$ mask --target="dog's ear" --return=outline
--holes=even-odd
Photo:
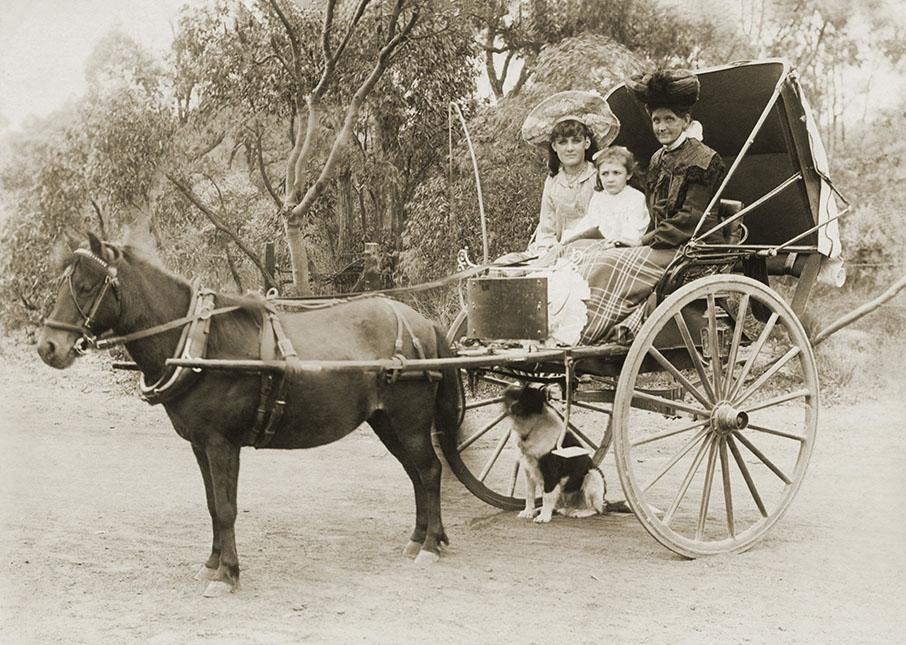
[[[526,413],[529,414],[542,414],[547,401],[547,394],[545,390],[540,388],[526,387],[523,392],[520,400]]]

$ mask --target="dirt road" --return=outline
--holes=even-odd
[[[209,526],[201,479],[189,447],[171,429],[163,412],[121,392],[94,357],[63,373],[41,365],[31,349],[5,343],[0,358],[0,553],[0,640],[7,643],[82,642],[218,643],[351,642],[531,643],[552,642],[901,642],[906,626],[906,439],[906,415],[900,400],[862,401],[822,409],[818,440],[806,480],[789,512],[767,538],[745,554],[690,561],[677,557],[650,538],[633,516],[612,514],[584,520],[557,519],[546,527],[528,523],[473,499],[454,478],[444,475],[444,520],[453,545],[438,564],[423,570],[400,554],[414,519],[412,491],[401,467],[366,429],[330,446],[306,452],[243,451],[237,531],[242,573],[242,592],[223,599],[205,599],[193,575],[209,552]],[[604,466],[615,496],[620,494],[612,458]]]

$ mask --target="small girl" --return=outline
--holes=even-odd
[[[650,222],[645,195],[627,184],[633,173],[635,162],[633,155],[626,147],[612,146],[597,152],[592,159],[597,171],[594,192],[589,202],[586,215],[563,235],[561,243],[565,245],[579,239],[604,239],[616,246],[639,246]]]

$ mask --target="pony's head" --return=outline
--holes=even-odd
[[[120,315],[120,297],[117,273],[122,254],[116,246],[103,242],[89,232],[87,248],[78,245],[64,267],[51,315],[45,319],[39,338],[37,350],[43,361],[52,367],[63,369],[69,367],[75,359],[94,343],[96,337],[114,327]]]

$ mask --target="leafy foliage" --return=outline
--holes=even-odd
[[[541,192],[546,171],[546,158],[541,151],[533,149],[519,138],[521,126],[530,109],[546,95],[568,89],[589,89],[604,92],[641,66],[641,62],[624,48],[601,36],[585,34],[542,49],[536,72],[528,78],[524,91],[478,109],[468,126],[476,154],[484,199],[491,257],[524,248],[537,222]],[[419,188],[409,206],[411,214],[404,238],[400,275],[404,280],[415,281],[449,273],[454,268],[457,250],[468,246],[474,261],[482,251],[480,220],[475,185],[469,153],[461,139],[454,152],[453,174],[449,184],[447,174],[439,170]]]
[[[477,156],[488,219],[491,257],[524,247],[536,223],[545,165],[543,155],[520,141],[519,130],[526,113],[545,95],[568,88],[605,90],[632,71],[655,64],[711,64],[748,56],[782,55],[794,58],[828,128],[836,178],[858,208],[842,225],[849,262],[903,263],[902,227],[894,199],[903,181],[901,144],[889,135],[906,125],[899,111],[845,133],[842,124],[847,71],[874,55],[899,60],[904,52],[896,21],[886,20],[878,0],[853,8],[839,0],[744,0],[738,29],[718,9],[693,15],[679,4],[647,0],[601,3],[597,0],[411,0],[422,10],[417,25],[361,108],[333,178],[302,224],[313,274],[325,290],[351,286],[362,263],[363,241],[380,242],[384,278],[415,282],[450,273],[462,245],[480,255],[480,227],[471,162],[462,133],[457,132],[449,179],[447,163],[447,105],[456,100],[465,112]],[[289,38],[271,0],[212,0],[185,6],[176,22],[170,55],[160,61],[116,29],[100,42],[86,65],[87,93],[48,119],[33,121],[25,132],[8,135],[0,148],[0,184],[4,210],[0,231],[0,321],[13,325],[39,321],[56,276],[49,250],[67,230],[92,229],[116,240],[131,229],[150,230],[165,264],[178,271],[202,277],[211,286],[253,287],[261,284],[260,251],[265,242],[285,239],[280,203],[295,132],[307,115],[303,97],[319,80],[324,64],[320,39],[325,2],[278,2],[299,41],[298,69],[294,67]],[[311,151],[309,183],[323,164],[356,87],[370,70],[385,33],[389,0],[373,0],[321,100],[320,143]],[[341,1],[331,42],[337,45],[354,3]],[[494,96],[486,101],[477,97],[485,73]],[[853,26],[862,19],[871,31],[862,41]],[[287,266],[286,245],[279,243],[278,264]]]
[[[841,234],[845,257],[851,266],[848,279],[854,286],[883,284],[895,276],[902,275],[906,266],[906,247],[902,242],[906,237],[906,221],[902,216],[901,188],[906,182],[906,143],[902,138],[889,136],[891,132],[902,132],[906,126],[906,111],[897,110],[884,113],[872,124],[861,127],[831,161],[835,181],[853,206],[853,212],[841,219]]]

